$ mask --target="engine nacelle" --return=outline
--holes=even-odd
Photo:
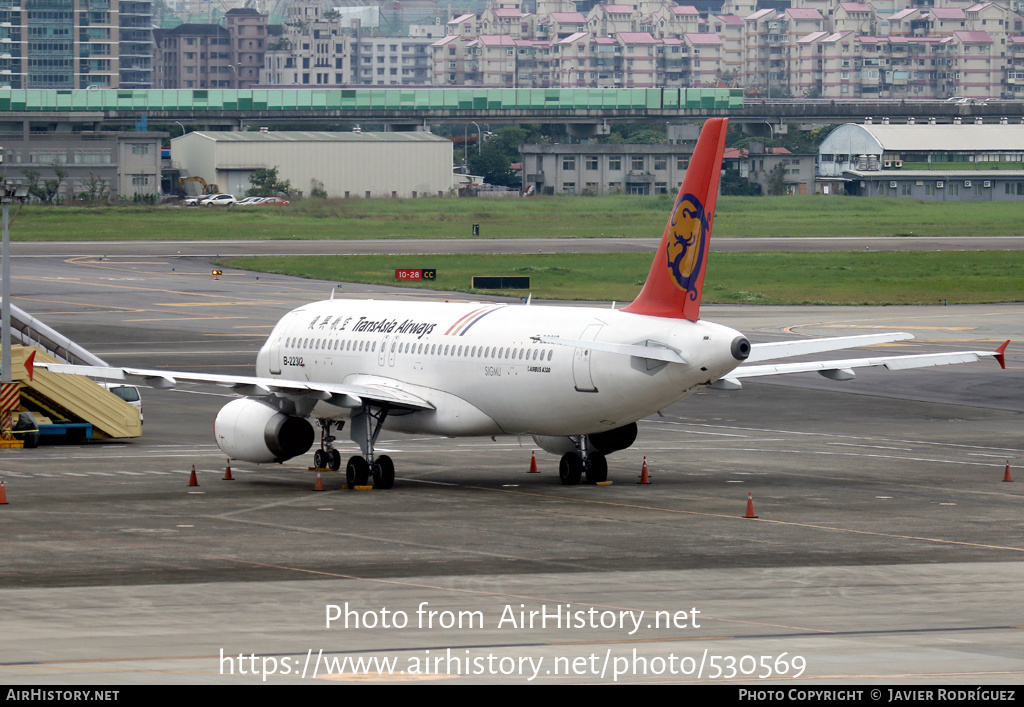
[[[590,435],[589,440],[594,447],[601,453],[605,455],[628,448],[635,442],[638,434],[638,427],[635,422],[627,425],[600,433]]]
[[[534,435],[533,438],[535,442],[540,448],[549,453],[554,455],[559,456],[576,451],[576,446],[569,437],[551,436],[540,436]]]
[[[591,447],[596,451],[605,455],[628,448],[636,440],[638,429],[636,422],[603,432],[592,434],[588,436]],[[532,438],[542,450],[558,456],[576,451],[576,445],[569,437],[553,436],[536,436]]]
[[[313,444],[315,436],[313,427],[306,419],[287,415],[259,401],[251,399],[239,399],[225,405],[218,414],[215,421],[215,435],[217,444],[229,458],[256,463],[282,462],[307,452]]]

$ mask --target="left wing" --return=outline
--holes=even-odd
[[[295,400],[322,401],[338,407],[356,408],[367,402],[411,410],[433,410],[435,405],[424,399],[403,390],[399,386],[331,384],[295,381],[273,378],[209,374],[129,368],[86,366],[52,363],[39,363],[34,366],[56,373],[80,375],[107,381],[124,381],[149,387],[166,389],[175,388],[182,384],[205,384],[228,388],[241,395],[249,397],[274,397]]]
[[[717,382],[712,387],[735,390],[741,387],[740,379],[744,378],[814,371],[832,380],[849,380],[855,377],[854,368],[882,366],[890,370],[897,370],[978,362],[983,357],[994,357],[1005,370],[1005,351],[1009,343],[1008,339],[996,351],[967,351],[932,354],[921,354],[897,356],[882,356],[840,360],[758,365],[741,365]],[[907,335],[903,338],[913,338]],[[798,344],[804,342],[792,342]]]

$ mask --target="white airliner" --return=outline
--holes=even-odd
[[[563,484],[605,481],[608,473],[606,454],[629,447],[637,436],[637,421],[706,387],[738,389],[742,378],[813,370],[838,380],[854,378],[853,368],[875,366],[897,369],[974,362],[981,357],[995,357],[1004,366],[1005,343],[997,350],[776,364],[763,361],[912,338],[909,334],[891,333],[751,345],[741,332],[698,318],[728,120],[707,120],[639,298],[622,309],[468,303],[331,300],[307,304],[284,315],[258,354],[255,377],[211,375],[172,371],[43,364],[52,371],[167,388],[186,382],[228,386],[242,397],[225,405],[215,419],[216,442],[229,458],[257,463],[281,462],[307,452],[315,442],[315,423],[322,435],[314,460],[317,467],[341,468],[331,429],[347,427],[362,453],[347,460],[347,477],[350,484],[391,488],[395,477],[394,461],[373,451],[380,429],[448,436],[528,435],[544,450],[561,455],[560,478]]]

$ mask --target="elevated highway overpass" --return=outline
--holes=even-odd
[[[334,129],[360,123],[384,125],[397,130],[421,129],[437,123],[564,123],[601,133],[612,123],[630,121],[691,122],[722,115],[753,128],[800,123],[858,122],[870,117],[876,120],[934,122],[1024,120],[1024,101],[860,100],[798,99],[749,99],[738,89],[631,88],[619,89],[336,88],[328,89],[177,90],[0,90],[0,134],[34,133],[70,124],[80,131],[140,125],[171,130],[175,124],[222,129],[237,129],[266,124],[306,125],[311,128]]]

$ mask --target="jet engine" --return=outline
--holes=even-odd
[[[605,455],[628,448],[633,444],[637,437],[638,431],[638,427],[635,422],[624,426],[588,436],[590,443],[595,447],[597,451]]]
[[[636,423],[632,423],[620,427],[602,432],[588,435],[588,441],[593,451],[605,455],[628,448],[636,440],[638,428]],[[571,438],[555,436],[533,436],[534,441],[544,450],[559,456],[568,453],[574,452],[578,449]]]
[[[306,419],[287,415],[259,401],[251,399],[239,399],[225,405],[218,414],[215,421],[215,436],[217,444],[229,458],[256,463],[283,462],[308,451],[313,444],[315,436],[313,427]]]

